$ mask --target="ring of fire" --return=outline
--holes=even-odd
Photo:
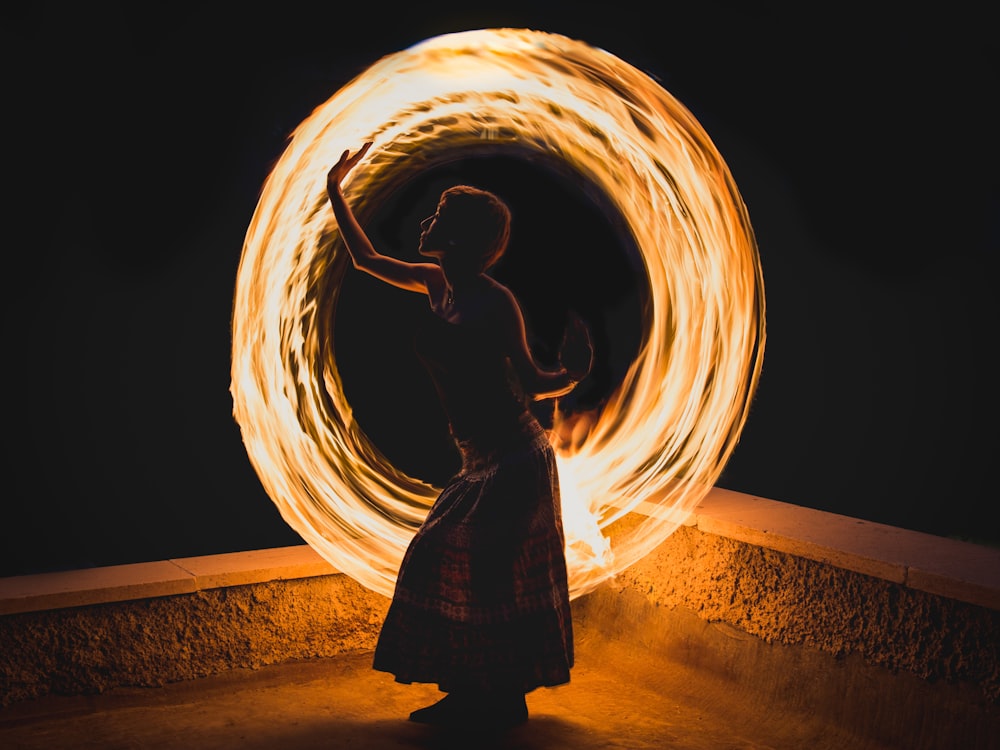
[[[325,175],[344,149],[374,141],[368,156],[350,175],[343,189],[361,221],[400,184],[428,167],[488,152],[554,161],[603,194],[625,224],[641,254],[649,291],[640,351],[619,386],[594,415],[571,424],[556,413],[552,432],[573,437],[556,442],[572,598],[587,592],[644,556],[684,522],[720,475],[740,436],[761,371],[765,337],[763,277],[748,213],[725,162],[697,120],[651,78],[607,52],[562,36],[520,29],[486,29],[438,36],[377,61],[318,108],[296,128],[264,185],[244,242],[233,305],[231,390],[236,418],[250,459],[264,487],[287,523],[326,560],[370,589],[389,596],[406,546],[439,490],[394,468],[371,442],[352,415],[334,359],[333,324],[339,287],[350,264],[325,197]]]

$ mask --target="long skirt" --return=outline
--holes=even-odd
[[[444,487],[404,554],[392,601],[375,650],[373,668],[394,674],[399,683],[436,683],[441,690],[513,690],[524,691],[567,683],[574,658],[572,629],[558,479],[553,450],[542,427],[533,419],[512,446],[486,455],[467,444],[459,444],[463,457],[463,470]]]

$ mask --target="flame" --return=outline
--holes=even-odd
[[[717,479],[738,441],[760,373],[765,339],[763,281],[756,244],[745,207],[726,164],[697,120],[654,80],[608,52],[559,35],[521,29],[487,29],[438,36],[380,59],[321,105],[297,127],[263,187],[245,239],[234,297],[231,394],[247,452],[266,490],[288,524],[333,565],[372,590],[391,596],[404,549],[439,491],[396,470],[367,438],[345,396],[334,357],[333,324],[340,284],[349,263],[325,196],[325,174],[343,150],[374,141],[367,157],[350,175],[343,188],[360,220],[409,177],[431,166],[487,152],[551,161],[602,193],[623,219],[641,253],[649,290],[641,349],[616,391],[594,414],[555,415],[553,431],[562,488],[571,598],[587,592],[644,556],[684,522]]]

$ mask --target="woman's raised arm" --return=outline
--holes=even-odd
[[[429,263],[411,263],[378,253],[354,215],[341,190],[341,182],[365,155],[373,143],[367,142],[352,156],[348,149],[343,152],[339,160],[329,171],[327,177],[327,193],[344,242],[353,262],[354,267],[397,287],[411,291],[426,293],[433,278],[441,274],[439,266]]]

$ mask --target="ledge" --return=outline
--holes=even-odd
[[[924,592],[1000,611],[1000,549],[958,541],[714,487],[696,508],[686,524],[707,533],[867,575]],[[337,570],[306,544],[287,547],[112,566],[98,568],[0,578],[0,615],[66,608],[196,592],[225,587],[336,574]]]
[[[717,488],[712,490],[695,510],[697,529],[704,532],[868,575],[924,592],[1000,611],[1000,549],[904,529]]]
[[[187,593],[234,586],[335,574],[337,570],[306,544],[287,547],[193,557],[163,561],[120,565],[78,570],[0,578],[0,615],[100,604]]]

